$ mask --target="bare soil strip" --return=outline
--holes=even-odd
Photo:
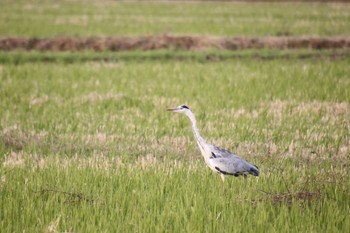
[[[0,51],[11,51],[16,50],[29,51],[33,50],[40,51],[83,51],[87,50],[94,51],[117,51],[140,50],[146,51],[151,50],[165,49],[188,50],[198,51],[209,49],[231,50],[254,49],[313,49],[317,50],[328,49],[350,49],[350,36],[320,37],[259,37],[255,38],[245,37],[220,37],[198,36],[183,35],[179,36],[171,35],[158,35],[156,36],[126,37],[59,37],[45,38],[5,37],[0,37]]]

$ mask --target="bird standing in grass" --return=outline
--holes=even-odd
[[[248,173],[249,174],[255,176],[259,176],[259,170],[257,166],[248,162],[244,160],[238,156],[226,150],[207,143],[200,135],[198,130],[196,126],[196,120],[194,115],[190,109],[185,105],[181,105],[174,108],[169,108],[166,110],[178,113],[182,113],[189,117],[191,121],[192,125],[192,129],[197,143],[200,149],[202,155],[208,167],[212,170],[220,175],[223,182],[224,182],[225,176],[230,175],[237,177],[243,175],[245,186]]]

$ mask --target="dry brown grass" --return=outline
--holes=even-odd
[[[300,206],[304,206],[311,203],[311,202],[320,201],[322,200],[322,194],[319,190],[315,191],[304,191],[290,192],[274,193],[270,193],[260,190],[258,190],[268,195],[264,198],[262,198],[256,201],[259,202],[264,202],[269,201],[273,204],[275,205],[280,204],[284,204],[288,206],[288,207],[292,207],[295,203],[299,205]]]
[[[28,133],[23,132],[23,131],[19,126],[15,125],[10,127],[5,128],[1,133],[0,131],[0,141],[4,143],[5,146],[12,149],[12,150],[19,151],[23,149],[26,145],[31,144],[39,144],[48,136],[49,132],[45,131],[42,131],[38,132],[32,131]]]
[[[350,107],[349,103],[345,102],[333,102],[315,101],[298,103],[294,101],[287,101],[277,100],[275,101],[262,103],[260,107],[260,111],[266,109],[267,109],[269,114],[274,116],[276,118],[280,118],[284,116],[287,116],[291,114],[294,116],[306,114],[310,114],[317,115],[322,114],[329,117],[333,120],[339,119],[339,117],[345,117],[350,116]],[[290,109],[287,115],[286,114],[287,108],[291,108]]]
[[[65,167],[74,165],[80,168],[88,167],[98,169],[116,169],[129,166],[129,169],[146,169],[150,167],[156,167],[157,163],[162,161],[169,153],[180,157],[176,164],[181,164],[184,158],[188,163],[202,159],[190,133],[182,136],[150,136],[143,138],[138,135],[108,134],[104,132],[97,132],[93,134],[76,135],[72,134],[63,134],[54,136],[45,131],[35,132],[25,132],[17,125],[3,129],[0,135],[0,139],[10,151],[3,161],[3,167],[22,167],[29,165],[34,168],[43,168],[51,166]],[[229,149],[248,160],[262,160],[272,158],[295,158],[306,162],[329,161],[341,161],[346,162],[350,153],[350,104],[345,102],[322,102],[316,101],[297,103],[293,101],[285,101],[278,100],[271,102],[264,102],[255,110],[240,109],[222,112],[223,117],[232,118],[258,119],[261,114],[265,114],[272,119],[271,125],[252,133],[263,134],[266,140],[262,141],[244,141],[234,144],[231,139],[226,137],[208,138],[208,142],[221,147]],[[277,144],[273,139],[274,131],[279,127],[283,127],[284,120],[297,119],[308,119],[309,118],[318,117],[317,126],[312,126],[304,132],[298,130],[294,131],[290,142],[286,141]],[[76,100],[90,102],[122,98],[120,94],[103,94],[91,93]],[[128,130],[135,131],[137,126],[132,122],[127,121],[126,115],[114,117],[126,122],[123,127]],[[216,129],[216,122],[206,124],[202,135]],[[31,100],[32,104],[41,104],[46,101],[46,97]],[[136,161],[132,162],[123,160],[127,154],[133,154]],[[324,138],[332,138],[336,143],[323,144]],[[45,148],[50,151],[50,155],[40,154],[41,148]],[[37,153],[27,152],[26,146],[34,147]],[[157,101],[172,102],[177,100],[165,98]],[[142,116],[142,112],[136,111],[132,115]],[[69,153],[69,158],[60,155]],[[124,143],[127,141],[135,142],[131,144]],[[112,150],[116,154],[111,156]],[[89,154],[82,157],[81,154]]]
[[[125,95],[121,93],[117,94],[111,93],[107,93],[101,94],[96,92],[92,92],[88,94],[77,98],[72,101],[75,102],[80,102],[84,103],[88,102],[92,103],[94,102],[101,101],[112,100],[117,102],[121,100]]]
[[[180,160],[173,160],[167,164],[164,159],[158,158],[152,154],[147,154],[147,155],[138,157],[135,161],[127,161],[118,156],[112,157],[108,157],[102,153],[96,154],[88,157],[84,157],[76,155],[70,158],[65,158],[57,156],[43,156],[22,152],[13,152],[6,156],[2,166],[8,168],[27,168],[36,170],[37,169],[47,169],[53,167],[61,169],[68,169],[73,167],[79,169],[85,169],[87,168],[99,170],[104,170],[110,172],[114,171],[117,172],[121,169],[127,169],[128,171],[151,170],[161,170],[169,174],[173,172],[173,169],[186,167],[191,170],[199,167],[196,161],[190,161],[184,162]],[[4,179],[3,183],[5,183]]]
[[[58,229],[58,228],[60,221],[61,217],[60,216],[56,219],[52,220],[45,230],[43,231],[46,233],[54,233],[59,232]]]
[[[9,37],[0,37],[0,50],[4,51],[21,50],[28,51],[32,50],[45,51],[82,51],[86,50],[101,51],[147,50],[166,49],[194,50],[218,49],[227,50],[250,49],[261,49],[265,48],[284,49],[350,49],[350,37],[345,36],[323,37],[291,37],[287,36],[255,38],[243,37],[234,37],[236,38],[183,35],[179,36],[163,35],[136,37],[89,37],[85,38],[67,37],[37,38]],[[77,18],[72,18],[68,23],[75,24],[86,24],[86,17],[81,17]]]
[[[37,97],[33,97],[30,101],[30,106],[39,105],[41,105],[46,103],[50,100],[49,99],[48,95],[43,95],[45,96]]]
[[[10,154],[5,157],[5,161],[3,162],[3,166],[6,167],[23,167],[25,163],[25,161],[23,157],[23,153],[21,152],[17,153],[15,152],[11,152]]]

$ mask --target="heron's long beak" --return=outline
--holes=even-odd
[[[177,109],[175,108],[168,108],[165,110],[170,111],[175,111]]]

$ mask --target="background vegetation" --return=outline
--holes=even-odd
[[[187,34],[225,36],[259,36],[292,35],[296,36],[307,35],[319,35],[323,36],[342,35],[349,35],[350,31],[348,24],[350,20],[350,5],[335,3],[282,3],[275,3],[209,2],[191,2],[187,3],[179,2],[132,2],[106,1],[54,1],[50,0],[38,1],[33,0],[29,1],[18,0],[14,1],[1,0],[0,19],[0,35],[47,37],[67,35],[80,36],[150,35],[157,34]]]

